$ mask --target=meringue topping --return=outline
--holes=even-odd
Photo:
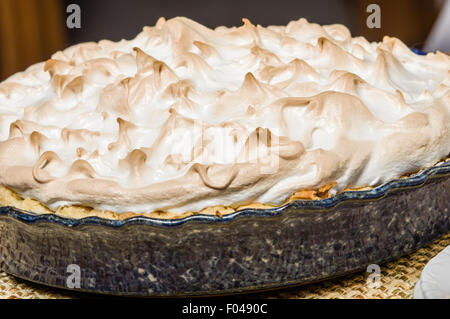
[[[211,206],[224,205],[247,201],[280,204],[299,189],[318,189],[325,185],[333,185],[332,194],[347,188],[375,186],[436,163],[450,153],[450,58],[439,51],[422,56],[416,55],[397,38],[385,37],[381,43],[370,43],[361,37],[352,38],[348,29],[341,25],[322,26],[300,19],[285,26],[261,27],[244,18],[242,27],[209,29],[187,18],[179,17],[168,20],[161,18],[154,27],[146,27],[133,41],[82,43],[56,53],[48,61],[36,64],[0,83],[0,184],[12,189],[24,197],[33,197],[53,209],[66,205],[81,205],[116,212],[147,212],[163,210],[181,214]]]

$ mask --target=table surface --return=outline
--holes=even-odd
[[[369,277],[372,273],[365,272],[345,276],[340,278],[303,286],[276,290],[269,292],[241,295],[238,297],[265,298],[287,298],[291,299],[304,298],[308,299],[327,298],[357,298],[361,299],[398,298],[412,298],[414,286],[419,279],[423,269],[430,259],[450,245],[450,233],[429,245],[409,255],[392,262],[380,265],[380,285],[376,288],[369,284],[373,276]],[[95,298],[99,295],[78,293],[59,289],[55,289],[32,283],[27,282],[0,271],[0,299],[44,299]]]

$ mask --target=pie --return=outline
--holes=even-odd
[[[322,26],[300,19],[283,26],[262,27],[244,19],[241,27],[210,29],[187,18],[178,17],[168,20],[160,18],[154,27],[146,27],[132,40],[91,42],[79,44],[56,53],[48,61],[36,64],[0,83],[0,204],[40,213],[54,213],[75,218],[95,215],[116,220],[138,215],[162,218],[179,218],[198,213],[223,215],[245,207],[268,208],[298,199],[318,200],[332,196],[344,190],[371,188],[433,165],[448,158],[450,150],[450,57],[440,51],[419,56],[396,38],[384,37],[382,43],[368,42],[364,37],[353,37],[345,26],[339,24]]]

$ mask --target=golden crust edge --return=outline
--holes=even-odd
[[[115,220],[121,220],[137,216],[144,216],[162,219],[176,219],[198,214],[223,216],[245,208],[264,209],[278,207],[288,202],[300,199],[313,200],[322,199],[332,196],[327,192],[338,183],[334,182],[323,186],[316,190],[309,190],[303,189],[296,192],[280,205],[276,205],[265,203],[250,202],[246,203],[241,203],[228,206],[221,205],[208,207],[196,212],[192,211],[181,213],[175,213],[167,211],[156,211],[139,213],[133,212],[118,213],[110,211],[104,211],[84,206],[73,205],[71,206],[61,206],[56,210],[52,210],[36,199],[30,198],[24,198],[10,188],[0,185],[0,206],[11,206],[22,210],[31,211],[40,214],[55,214],[60,216],[78,219],[93,216]]]

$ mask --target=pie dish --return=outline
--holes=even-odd
[[[417,55],[397,39],[385,37],[381,43],[370,43],[360,37],[353,38],[343,25],[320,26],[301,19],[284,26],[257,27],[245,18],[243,27],[209,29],[186,18],[160,19],[154,27],[147,27],[132,41],[83,43],[54,54],[50,60],[35,65],[0,83],[0,186],[1,268],[20,277],[65,288],[66,265],[77,264],[85,271],[82,290],[122,294],[155,295],[203,294],[246,291],[307,282],[362,269],[369,262],[383,262],[406,253],[449,231],[448,192],[448,157],[450,150],[450,58],[441,52]]]
[[[80,270],[80,285],[71,289],[88,292],[129,296],[199,296],[251,292],[309,283],[360,271],[364,273],[371,264],[381,264],[410,253],[449,233],[450,229],[450,162],[445,162],[407,178],[393,181],[370,190],[345,192],[324,200],[297,200],[274,209],[245,209],[221,217],[213,215],[193,215],[178,219],[164,219],[139,216],[123,220],[115,220],[92,217],[77,219],[61,217],[55,214],[36,214],[9,207],[0,207],[0,270],[27,280],[59,288],[69,288],[67,282],[71,273],[69,265],[78,265]]]

